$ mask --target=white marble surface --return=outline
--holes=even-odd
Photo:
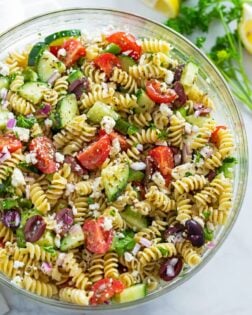
[[[248,315],[252,314],[252,300],[251,296],[252,288],[252,248],[251,244],[252,234],[252,230],[251,226],[252,222],[251,200],[252,192],[252,170],[249,171],[249,183],[244,203],[238,219],[230,235],[222,247],[212,260],[197,275],[180,287],[168,294],[150,303],[127,312],[116,312],[118,315],[123,314],[136,314],[143,313],[146,315],[156,314],[155,315],[167,314],[172,315]],[[138,0],[123,0],[119,1],[107,0],[70,0],[0,0],[0,32],[13,25],[18,23],[27,18],[47,11],[70,7],[105,7],[130,11],[160,21],[165,19],[160,15],[147,8]],[[43,305],[37,304],[14,293],[10,290],[6,288],[0,287],[0,291],[5,297],[11,310],[8,314],[13,315],[31,315],[35,314],[54,315],[60,315],[70,314],[70,311],[62,311],[54,310]],[[252,142],[252,113],[249,113],[246,109],[242,108],[242,112],[248,136],[248,140],[251,145]],[[248,69],[252,70],[252,57],[246,61]]]

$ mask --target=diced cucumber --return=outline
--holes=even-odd
[[[76,38],[81,36],[81,31],[77,29],[73,29],[71,30],[65,30],[54,33],[47,36],[44,41],[45,41],[45,43],[51,46],[57,46],[61,45],[64,41],[65,40],[69,38]]]
[[[181,107],[175,111],[180,113],[182,117],[186,118],[187,112],[186,108],[185,107]]]
[[[125,188],[127,184],[129,173],[129,167],[127,163],[122,163],[118,165],[116,164],[111,166],[111,165],[108,166],[102,170],[101,175],[102,181],[105,189],[105,193],[108,199],[108,201],[115,201],[123,191]]]
[[[48,230],[46,230],[42,236],[36,243],[37,244],[43,247],[44,246],[50,246],[54,247],[55,246],[54,241],[55,238],[53,232]]]
[[[129,123],[125,120],[121,118],[119,118],[116,122],[115,129],[121,133],[125,135],[131,135],[137,132],[138,132],[139,129],[135,126]]]
[[[210,119],[206,116],[201,116],[197,117],[193,115],[188,115],[190,116],[186,116],[186,121],[193,125],[195,125],[199,127],[202,127],[206,121],[208,119]]]
[[[9,111],[5,110],[0,110],[0,129],[2,129],[6,128],[6,125],[8,121],[11,117],[12,116],[13,118],[13,113],[12,115]]]
[[[75,81],[84,77],[84,75],[81,71],[77,69],[70,73],[67,79],[70,84]]]
[[[119,47],[117,44],[111,43],[105,48],[104,52],[111,53],[116,55],[120,53],[121,51],[120,45]]]
[[[99,101],[97,101],[89,110],[87,114],[88,119],[95,123],[99,123],[102,119],[104,116],[108,116],[114,119],[115,121],[118,120],[119,116],[111,107]]]
[[[135,108],[135,112],[138,113],[149,111],[151,111],[155,105],[155,102],[151,100],[149,96],[147,94],[143,89],[141,89],[137,91],[137,101],[138,107]]]
[[[137,284],[130,287],[126,288],[120,293],[116,294],[114,297],[114,301],[118,303],[124,303],[132,301],[145,297],[147,294],[147,288],[146,284],[140,283],[142,284]]]
[[[130,67],[136,65],[136,61],[132,58],[128,56],[124,55],[119,55],[118,57],[121,64],[121,66],[122,70],[128,72],[129,68]]]
[[[191,62],[188,62],[185,66],[182,72],[181,79],[180,78],[181,83],[185,86],[192,86],[195,82],[196,81],[199,69],[197,65]]]
[[[57,58],[51,53],[48,51],[44,51],[38,61],[37,68],[38,75],[41,81],[46,82],[47,82],[52,75],[56,72],[63,73],[66,69],[65,65]]]
[[[32,48],[29,54],[28,59],[28,66],[36,66],[41,56],[47,47],[47,45],[43,42],[37,42]]]
[[[146,217],[137,212],[133,211],[130,207],[127,207],[125,211],[121,212],[121,215],[128,225],[132,228],[137,230],[138,231],[147,227],[148,226],[148,222]]]
[[[22,97],[31,102],[34,104],[39,104],[37,103],[41,102],[43,95],[43,91],[47,88],[47,84],[42,82],[27,82],[21,88],[20,87],[18,92]]]
[[[61,99],[56,108],[56,113],[55,111],[53,118],[52,116],[54,128],[59,129],[64,128],[78,113],[78,107],[77,100],[75,94],[69,94]]]
[[[128,182],[133,182],[133,181],[137,182],[141,182],[144,179],[145,175],[143,172],[134,170],[130,168],[129,171],[129,175]]]
[[[9,78],[7,77],[0,76],[0,91],[3,87],[4,88],[8,89],[9,85]]]
[[[38,76],[36,72],[31,69],[32,68],[27,67],[22,73],[22,74],[24,77],[24,81],[27,82],[33,82],[38,80]]]
[[[84,242],[84,234],[82,229],[80,225],[74,225],[66,236],[62,239],[60,248],[62,252],[63,251],[67,251],[71,249],[73,249],[83,244]]]

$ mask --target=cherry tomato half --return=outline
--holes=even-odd
[[[158,81],[154,79],[149,81],[146,84],[146,91],[149,97],[155,102],[159,104],[164,103],[169,104],[173,102],[177,97],[177,96],[176,92],[172,89],[168,89],[164,92],[161,91],[161,83]]]
[[[227,129],[227,127],[222,125],[219,126],[218,125],[212,133],[211,136],[210,141],[216,145],[218,148],[219,142],[219,138],[218,133],[220,129]]]
[[[13,135],[7,134],[5,135],[1,135],[0,138],[0,152],[2,151],[4,147],[8,147],[7,148],[10,153],[17,151],[17,150],[22,148],[22,144],[20,140],[19,140]]]
[[[141,50],[141,46],[137,44],[136,39],[133,35],[125,32],[117,32],[110,35],[106,38],[109,43],[113,43],[119,46],[120,47],[122,52],[128,51],[130,52],[129,55],[130,56],[136,60],[137,60],[140,58],[142,49]]]
[[[108,77],[110,76],[112,72],[114,67],[116,67],[120,68],[121,66],[119,59],[114,54],[110,53],[103,53],[95,58],[94,60],[94,64],[103,71],[105,72]]]
[[[86,52],[86,50],[84,46],[76,39],[72,38],[70,38],[63,43],[62,48],[64,48],[66,51],[66,56],[61,58],[67,67],[71,66],[82,57],[85,56]]]

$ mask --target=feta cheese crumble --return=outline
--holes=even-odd
[[[134,170],[139,171],[144,170],[146,168],[146,164],[143,162],[133,162],[135,163],[131,163],[130,167]]]
[[[99,208],[99,204],[97,203],[92,203],[94,204],[90,204],[89,207],[90,210],[98,210]]]
[[[15,276],[10,282],[16,286],[18,287],[22,287],[23,278],[19,276]]]
[[[163,103],[161,103],[159,109],[162,114],[168,117],[172,116],[173,115],[173,111],[169,108],[167,104]]]
[[[25,159],[26,163],[31,164],[36,164],[38,161],[36,157],[36,153],[32,152],[29,153],[25,155]]]
[[[110,156],[112,156],[112,157],[117,155],[120,152],[121,148],[120,143],[118,139],[119,138],[116,138],[112,140],[112,147],[110,151]]]
[[[24,266],[24,262],[18,261],[14,261],[13,268],[16,269],[22,268]]]
[[[170,71],[172,70],[168,70],[167,69],[166,74],[164,79],[167,84],[172,84],[172,83],[174,80],[174,72]]]
[[[60,57],[60,56],[65,57],[67,54],[66,50],[64,48],[60,48],[58,51],[57,56]]]
[[[152,175],[152,179],[153,181],[157,186],[162,188],[165,187],[165,180],[163,176],[162,176],[160,172],[156,172]]]
[[[25,185],[25,180],[22,172],[18,168],[14,168],[14,170],[12,174],[11,181],[12,186],[16,187],[20,186]]]
[[[46,127],[50,128],[51,126],[52,128],[53,122],[53,121],[48,118],[46,119],[45,119],[44,123]]]
[[[135,257],[131,254],[132,253],[126,252],[124,253],[124,257],[127,262],[131,262],[134,258]]]
[[[107,231],[111,230],[113,227],[112,222],[113,222],[111,218],[107,217],[104,217],[104,221],[103,226],[104,230]]]
[[[5,64],[2,62],[0,62],[0,74],[4,76],[10,75],[9,74],[9,67]]]
[[[17,132],[18,137],[21,141],[28,142],[30,137],[30,130],[26,128],[18,127],[14,127],[13,130],[16,134]]]
[[[104,129],[107,134],[110,134],[112,132],[115,125],[116,124],[114,119],[112,117],[108,116],[104,116],[102,119],[100,125],[101,123],[101,128]]]
[[[68,183],[67,182],[66,187],[65,195],[68,196],[72,193],[73,193],[75,189],[75,185],[71,183]]]
[[[64,162],[64,155],[58,152],[56,152],[55,155],[56,162],[60,163]]]

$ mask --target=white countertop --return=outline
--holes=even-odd
[[[127,312],[117,312],[118,315],[125,314],[139,314],[140,312],[145,315],[153,314],[158,315],[164,314],[175,315],[248,315],[252,314],[252,250],[251,242],[252,238],[252,211],[251,207],[252,185],[252,170],[249,171],[248,187],[245,200],[239,217],[231,233],[219,251],[215,256],[198,274],[181,286],[168,294],[145,305],[131,310]],[[32,16],[52,10],[58,10],[62,8],[77,7],[104,7],[129,11],[161,22],[165,20],[161,15],[144,6],[139,0],[89,0],[0,0],[0,32]],[[57,311],[40,304],[36,304],[22,296],[17,295],[7,288],[0,287],[0,291],[4,295],[11,310],[8,314],[13,315],[29,315],[40,314],[47,315],[51,314],[58,315],[69,315],[70,311]],[[248,137],[248,142],[252,144],[252,112],[250,113],[242,107],[241,111],[244,119]],[[252,57],[246,61],[247,69],[252,70]],[[2,306],[0,299],[0,311]]]

